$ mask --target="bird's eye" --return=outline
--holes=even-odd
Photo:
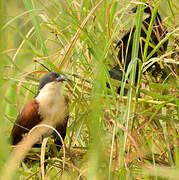
[[[55,79],[54,75],[51,75],[50,78],[51,80]]]

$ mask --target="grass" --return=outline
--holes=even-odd
[[[142,11],[143,5],[140,5],[137,14],[128,14],[129,10],[134,6],[134,1],[108,1],[104,0],[98,1],[89,0],[85,1],[58,1],[54,0],[42,1],[25,0],[20,2],[8,1],[8,6],[1,3],[1,40],[4,45],[1,49],[1,62],[2,86],[0,95],[3,100],[1,104],[0,159],[0,171],[10,170],[5,165],[11,157],[12,149],[9,144],[8,138],[14,121],[25,103],[32,98],[37,90],[38,80],[46,70],[44,66],[51,70],[67,75],[73,82],[66,85],[66,93],[71,98],[70,116],[65,144],[66,148],[64,157],[64,150],[55,153],[54,157],[48,160],[45,175],[39,159],[44,157],[39,152],[48,153],[49,147],[53,142],[49,139],[46,148],[34,149],[28,153],[29,159],[35,159],[36,161],[21,162],[21,166],[15,166],[16,172],[0,175],[3,180],[8,174],[11,178],[32,179],[56,178],[69,179],[178,179],[179,158],[178,137],[179,108],[178,91],[179,86],[178,73],[178,34],[179,30],[177,22],[179,5],[177,1],[150,1],[154,6],[153,17],[158,9],[168,29],[167,37],[156,46],[154,51],[158,50],[164,40],[169,39],[169,43],[167,51],[159,57],[150,59],[151,55],[146,53],[151,30],[149,26],[147,41],[143,57],[151,63],[158,60],[169,71],[166,80],[155,79],[149,74],[142,74],[137,89],[140,93],[140,97],[133,86],[135,71],[135,65],[131,66],[131,87],[127,96],[117,95],[115,91],[119,82],[110,79],[108,70],[119,62],[116,56],[115,44],[131,27],[135,23],[137,27],[133,49],[134,64],[136,64],[142,18]],[[106,89],[106,81],[115,88]],[[122,88],[126,84],[122,82]]]

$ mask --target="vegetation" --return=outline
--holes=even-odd
[[[35,1],[31,0],[17,1],[9,0],[0,4],[0,29],[1,52],[0,71],[2,76],[0,94],[2,100],[0,109],[1,117],[0,124],[1,128],[0,135],[0,164],[1,178],[5,179],[6,174],[2,173],[7,170],[6,164],[11,157],[12,148],[9,144],[9,136],[13,123],[24,104],[34,96],[37,89],[38,81],[42,74],[49,69],[66,75],[73,81],[66,85],[65,91],[71,99],[70,116],[65,144],[66,148],[56,153],[50,158],[46,160],[46,167],[45,174],[40,162],[40,158],[44,153],[48,154],[49,146],[54,143],[49,138],[47,148],[33,149],[28,153],[25,161],[19,166],[12,164],[17,169],[12,178],[31,179],[43,178],[53,179],[57,178],[66,179],[161,179],[179,179],[179,130],[178,126],[179,120],[179,73],[178,69],[179,51],[179,26],[178,22],[179,4],[177,0],[134,1],[130,0],[117,1],[113,0],[89,0],[85,1],[75,0],[51,0],[45,1],[41,0]],[[141,73],[141,80],[137,87],[139,95],[134,86],[130,86],[128,96],[117,95],[115,88],[120,84],[109,77],[108,70],[118,63],[116,56],[117,52],[114,47],[121,37],[138,21],[137,32],[141,27],[142,18],[138,18],[142,13],[143,4],[139,2],[151,3],[159,11],[168,30],[167,38],[169,42],[167,52],[156,58],[150,59],[150,62],[159,61],[163,67],[167,68],[168,74],[167,78],[163,80],[159,77],[155,78],[148,74]],[[141,4],[137,14],[129,14],[129,10],[137,4]],[[139,44],[139,33],[136,34],[136,44]],[[109,89],[105,86],[107,81],[113,88]],[[138,48],[134,47],[134,55]],[[155,50],[159,50],[160,43]],[[123,89],[126,84],[122,83]],[[141,68],[141,72],[145,70]],[[132,83],[132,75],[130,81]]]

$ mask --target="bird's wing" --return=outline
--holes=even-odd
[[[66,134],[66,132],[67,124],[69,116],[66,116],[65,118],[65,122],[66,123],[57,125],[56,129],[59,133],[64,141]],[[58,135],[57,133],[53,132],[53,136],[54,142],[58,150],[60,150],[60,149],[62,145],[61,139]]]
[[[131,30],[125,34],[121,39],[122,40],[119,40],[115,48],[122,48],[119,46],[127,46],[131,31]],[[134,31],[135,32],[136,27],[135,25],[132,29],[132,36],[133,36]],[[131,41],[132,39],[133,37],[131,37]]]
[[[122,70],[121,70],[119,65],[117,65],[109,71],[110,77],[113,79],[121,81],[122,79],[123,74]]]
[[[39,106],[35,98],[33,99],[25,105],[22,111],[18,116],[14,124],[11,134],[11,142],[14,146],[15,145],[19,142],[20,142],[23,137],[24,134],[28,133],[29,130],[36,125],[41,122],[42,118],[40,116],[38,112]]]

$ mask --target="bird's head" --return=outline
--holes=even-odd
[[[68,79],[68,78],[61,74],[55,72],[51,72],[49,73],[48,73],[44,76],[41,78],[38,89],[38,93],[35,95],[37,96],[41,90],[46,88],[53,87],[57,87],[59,84],[60,83],[64,82],[62,81],[67,81]]]
[[[144,6],[144,13],[143,20],[145,20],[149,25],[150,22],[153,9],[153,7],[152,7],[147,4]],[[160,20],[161,22],[161,18],[158,12],[157,12],[155,20],[158,25],[159,23]],[[137,11],[137,6],[135,6],[135,7],[131,9],[132,14],[133,13],[136,13]]]

